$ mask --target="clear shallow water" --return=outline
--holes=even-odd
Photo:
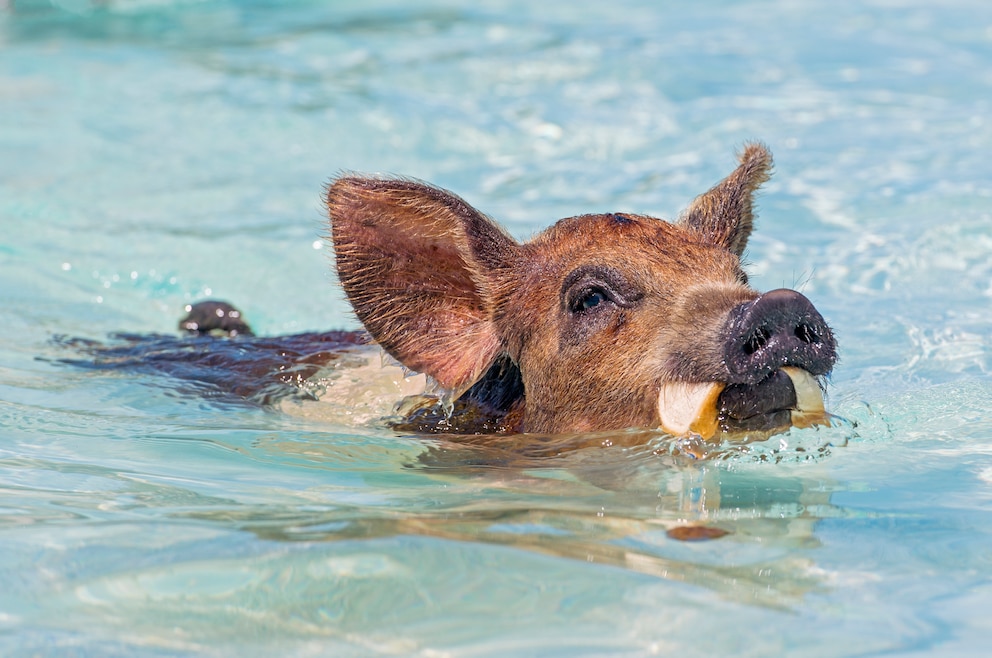
[[[992,6],[979,2],[790,3],[620,4],[540,8],[532,3],[304,3],[22,3],[0,15],[0,600],[0,653],[7,655],[950,655],[986,655],[992,597],[992,389],[990,385],[992,264]],[[110,375],[58,367],[57,333],[100,339],[112,331],[171,332],[185,302],[209,295],[237,302],[263,334],[354,326],[332,280],[322,237],[321,185],[341,169],[402,173],[453,189],[524,237],[562,216],[603,209],[671,215],[734,167],[733,149],[758,137],[776,153],[777,174],[760,199],[760,225],[749,250],[755,287],[801,286],[835,327],[843,354],[831,384],[831,408],[857,425],[800,433],[702,462],[671,454],[663,445],[588,450],[514,467],[471,465],[473,454],[375,429],[213,403],[162,377]],[[670,539],[666,528],[700,521],[731,532],[717,541],[690,543]]]

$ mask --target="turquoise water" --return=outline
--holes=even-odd
[[[18,2],[0,15],[0,655],[41,655],[766,656],[987,655],[992,629],[992,193],[992,4],[973,1],[613,3],[445,2]],[[850,422],[830,430],[796,432],[700,462],[669,452],[663,443],[592,449],[507,467],[377,426],[315,420],[273,410],[217,404],[159,375],[102,373],[64,367],[57,334],[103,340],[114,331],[171,332],[186,302],[210,296],[232,300],[264,334],[355,326],[331,276],[320,201],[322,184],[342,170],[405,174],[452,189],[524,238],[557,218],[589,211],[645,212],[669,217],[734,167],[733,151],[749,139],[763,139],[776,155],[776,175],[760,197],[760,225],[748,251],[755,287],[798,286],[814,301],[836,330],[842,354],[830,386],[830,408]],[[684,523],[705,523],[730,532],[716,541],[676,542],[665,530]]]

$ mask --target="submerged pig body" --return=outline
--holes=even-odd
[[[789,425],[799,400],[811,394],[794,383],[828,374],[836,360],[833,334],[808,300],[794,291],[779,290],[762,295],[748,286],[740,260],[753,226],[753,193],[768,178],[772,159],[764,147],[752,144],[742,152],[738,168],[714,188],[697,198],[675,223],[628,213],[587,215],[564,219],[526,243],[517,243],[489,218],[448,192],[414,181],[347,176],[330,184],[327,197],[338,275],[354,310],[375,341],[409,369],[429,375],[443,388],[467,401],[477,401],[503,417],[500,429],[519,432],[564,433],[637,427],[698,430],[692,424],[671,428],[673,390],[711,395],[712,425],[724,429],[770,429]]]

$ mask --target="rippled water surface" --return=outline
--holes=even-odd
[[[980,1],[601,3],[447,2],[6,1],[0,10],[0,649],[2,655],[707,656],[987,655],[992,629],[992,298],[992,4]],[[112,373],[67,367],[64,335],[104,341],[111,332],[172,333],[185,303],[211,295],[236,302],[263,335],[356,326],[331,275],[321,203],[321,187],[335,173],[351,170],[409,175],[450,188],[524,238],[558,218],[596,210],[673,215],[734,167],[734,151],[751,138],[765,141],[776,155],[776,174],[760,196],[760,225],[748,251],[753,284],[760,289],[797,286],[814,301],[836,330],[842,354],[830,386],[830,408],[847,421],[827,430],[804,430],[693,460],[659,438],[611,437],[614,445],[515,460],[514,446],[453,445],[397,434],[380,425],[229,403],[155,373]],[[709,541],[683,542],[669,529],[701,524],[727,533]]]

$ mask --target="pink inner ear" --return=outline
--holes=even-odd
[[[482,376],[502,348],[492,317],[490,270],[474,253],[481,246],[472,244],[469,235],[482,235],[487,240],[511,241],[490,221],[456,196],[421,183],[344,177],[329,188],[328,201],[339,279],[356,313],[376,341],[408,368],[431,375],[443,388],[461,391]],[[508,250],[506,244],[480,245],[493,254]]]

